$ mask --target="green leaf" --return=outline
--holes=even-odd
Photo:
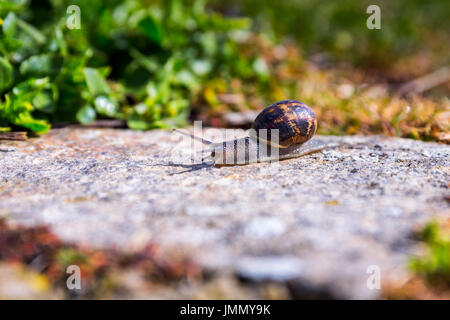
[[[33,26],[20,19],[17,19],[17,25],[27,34],[31,37],[39,44],[44,44],[46,41],[46,37],[37,29]]]
[[[17,25],[17,20],[18,20],[15,14],[11,12],[12,13],[9,13],[5,19],[4,19],[2,27],[4,34],[9,37],[12,37],[16,31]]]
[[[259,57],[254,61],[253,66],[253,68],[256,73],[257,74],[258,74],[261,79],[266,79],[269,77],[270,73],[268,66],[264,59],[260,57]]]
[[[31,102],[34,96],[45,88],[49,88],[49,78],[45,78],[37,79],[31,78],[28,80],[20,83],[15,86],[12,90],[13,95],[15,100],[18,100],[22,102],[26,101]]]
[[[6,15],[7,13],[12,12],[19,12],[24,10],[28,4],[28,1],[24,0],[0,0],[0,16],[2,17]]]
[[[53,92],[52,92],[48,90],[37,93],[32,100],[32,104],[36,109],[49,114],[54,112],[56,106]]]
[[[118,106],[117,107],[117,102],[110,98],[106,96],[101,95],[96,98],[94,102],[96,110],[98,111],[98,113],[110,116],[114,116],[117,112]]]
[[[7,118],[9,114],[10,112],[11,114],[11,99],[9,94],[5,94],[4,96],[4,100],[2,103],[0,100],[0,121],[4,119],[2,118]]]
[[[20,70],[21,74],[33,77],[38,77],[53,76],[57,75],[60,71],[62,67],[63,63],[63,57],[57,54],[44,54],[33,56],[21,63]]]
[[[10,12],[3,22],[3,32],[9,37],[14,37],[15,33],[16,33],[17,29],[20,29],[26,34],[39,44],[44,44],[46,40],[45,36],[37,29],[33,26],[24,21],[19,18],[12,12]]]
[[[144,32],[144,33],[150,41],[157,44],[161,44],[163,36],[161,27],[159,25],[152,17],[148,16],[146,16],[146,17],[140,20],[138,24],[138,28]]]
[[[130,129],[137,130],[147,130],[151,128],[149,122],[144,119],[140,117],[136,114],[134,114],[127,120],[127,124]]]
[[[155,58],[151,58],[147,57],[134,48],[133,48],[131,49],[130,50],[130,54],[137,63],[144,68],[150,72],[154,72],[158,70],[159,66]]]
[[[14,96],[11,98],[8,94],[4,96],[4,102],[0,104],[0,119],[6,119],[9,123],[29,129],[37,133],[41,134],[46,132],[50,129],[50,125],[44,120],[36,119],[30,113],[33,109],[30,102],[18,98]]]
[[[83,107],[77,112],[76,117],[78,121],[82,124],[88,124],[94,121],[96,117],[96,113],[95,109],[91,106],[90,105],[86,105]]]
[[[95,97],[99,95],[107,95],[111,92],[105,80],[101,75],[97,69],[93,68],[84,68],[83,70],[88,88],[92,96]]]
[[[175,99],[177,100],[172,100],[168,102],[166,107],[167,115],[170,117],[174,117],[179,114],[188,107],[189,103],[187,100],[183,99]]]
[[[12,75],[13,69],[10,63],[5,58],[1,57],[0,58],[0,93],[6,89],[11,85],[12,81]]]
[[[50,51],[58,51],[64,56],[66,56],[68,52],[67,49],[67,44],[64,38],[64,37],[63,33],[60,27],[57,27],[55,30],[49,46]]]
[[[50,128],[50,125],[44,120],[42,120],[34,119],[29,112],[24,112],[19,114],[17,118],[14,122],[14,124],[27,128],[39,134],[43,134],[47,132]]]

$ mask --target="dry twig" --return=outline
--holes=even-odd
[[[397,91],[397,95],[402,96],[407,96],[415,94],[419,94],[424,92],[435,87],[443,84],[450,81],[450,67],[444,67],[429,74],[411,81],[401,86]]]
[[[0,132],[0,140],[14,140],[23,141],[27,140],[27,133],[25,132]]]

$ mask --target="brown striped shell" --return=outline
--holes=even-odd
[[[294,144],[302,144],[311,138],[314,134],[317,128],[317,119],[312,109],[303,103],[295,100],[283,100],[273,104],[266,108],[258,115],[251,128],[255,130],[250,132],[256,133],[257,137],[262,140],[260,136],[260,129],[267,129],[267,141],[271,141],[271,129],[279,129],[279,143],[278,147],[286,148]]]

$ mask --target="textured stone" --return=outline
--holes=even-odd
[[[259,164],[218,168],[190,162],[190,144],[176,134],[160,130],[145,132],[105,129],[66,129],[53,130],[42,137],[25,141],[0,143],[0,164],[0,214],[11,223],[30,225],[45,224],[65,240],[99,247],[114,246],[126,249],[140,248],[150,239],[165,247],[180,247],[201,264],[218,272],[232,272],[259,275],[268,264],[262,265],[250,272],[257,259],[280,257],[279,265],[268,276],[271,280],[283,281],[289,278],[292,295],[299,297],[313,295],[350,298],[377,297],[380,291],[366,289],[368,265],[380,266],[382,281],[404,274],[409,256],[418,252],[418,244],[411,236],[411,231],[437,216],[449,216],[449,206],[445,198],[449,196],[450,148],[446,145],[403,139],[374,136],[324,137],[313,138],[340,145],[314,154],[273,164]],[[205,129],[205,137],[217,136],[217,130]],[[292,270],[293,260],[301,266],[298,275]],[[238,261],[253,261],[242,266]]]

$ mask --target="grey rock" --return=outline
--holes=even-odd
[[[445,198],[449,196],[450,147],[446,145],[378,136],[314,137],[327,143],[340,145],[314,154],[277,163],[218,168],[191,162],[191,144],[175,134],[160,130],[145,132],[105,129],[55,129],[40,138],[25,141],[1,143],[1,149],[14,152],[0,152],[0,214],[13,224],[37,225],[44,224],[65,240],[98,247],[114,246],[127,250],[138,249],[151,240],[167,248],[179,247],[199,263],[220,273],[233,271],[239,274],[287,281],[293,297],[320,296],[354,298],[377,298],[380,291],[367,289],[367,268],[371,265],[380,266],[382,282],[405,274],[409,257],[418,251],[419,244],[410,236],[413,230],[435,217],[450,216],[449,205]],[[295,263],[286,263],[285,256],[301,261],[301,274],[293,273]],[[221,135],[214,129],[204,129],[205,137],[220,140]],[[241,258],[251,259],[244,266],[236,264]],[[273,257],[264,262],[261,257]]]

